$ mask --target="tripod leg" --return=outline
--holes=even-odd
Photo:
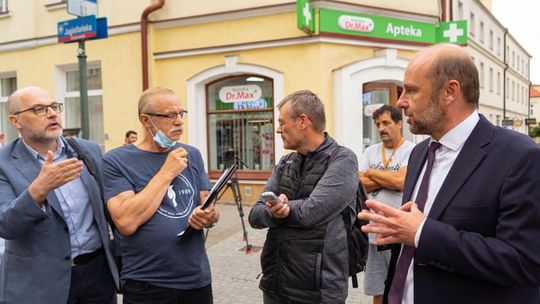
[[[234,199],[240,216],[244,239],[246,243],[246,253],[250,253],[251,251],[251,246],[249,243],[248,238],[248,234],[245,225],[244,218],[244,214],[242,204],[242,199],[241,197],[239,185],[237,180],[232,180],[230,182],[231,184],[231,188],[233,192]]]

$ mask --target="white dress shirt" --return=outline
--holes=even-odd
[[[472,132],[479,120],[479,113],[475,110],[472,114],[459,124],[444,135],[438,142],[442,145],[436,152],[430,179],[429,183],[428,194],[423,213],[428,214],[441,187],[463,146],[465,142]],[[405,283],[403,299],[401,304],[414,304],[414,274],[413,272],[414,258],[409,267]],[[421,173],[417,181],[412,195],[413,201],[415,200],[426,168],[427,160],[424,165]],[[416,233],[414,242],[417,249],[418,244],[425,219],[424,219]],[[431,137],[430,142],[436,141]]]

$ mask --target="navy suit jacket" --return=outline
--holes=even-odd
[[[467,140],[443,183],[424,224],[414,258],[414,303],[434,303],[443,304],[470,303],[487,304],[540,303],[540,183],[540,148],[529,138],[521,134],[494,126],[480,114],[480,120]],[[404,189],[403,202],[409,202],[427,156],[429,139],[417,145],[410,155]],[[385,296],[388,292],[401,246],[395,246],[387,280]]]
[[[48,194],[45,204],[49,206],[50,214],[45,213],[32,199],[27,190],[29,185],[39,174],[41,166],[26,148],[22,140],[18,139],[0,149],[0,237],[6,239],[4,258],[0,268],[0,303],[44,303],[59,304],[66,303],[68,298],[71,278],[71,249],[69,232],[58,200],[53,190]],[[100,185],[89,173],[87,169],[82,172],[81,179],[89,194],[96,223],[111,272],[118,286],[118,272],[110,248],[110,240],[107,223],[104,214],[104,206],[100,191],[101,177],[101,151],[95,143],[83,140],[76,140],[96,169]]]

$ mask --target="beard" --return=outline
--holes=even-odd
[[[445,112],[441,106],[438,100],[439,96],[438,92],[432,94],[431,98],[425,110],[411,122],[410,127],[411,133],[416,134],[431,134],[437,125],[443,119]]]

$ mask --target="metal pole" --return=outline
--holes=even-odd
[[[85,47],[85,40],[79,40],[77,54],[79,66],[79,83],[80,99],[81,119],[81,123],[82,139],[89,139],[89,118],[88,101],[87,78],[87,71]]]

